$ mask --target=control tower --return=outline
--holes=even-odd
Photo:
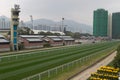
[[[11,9],[11,47],[13,51],[17,51],[18,49],[18,30],[19,20],[19,16],[20,10],[19,5],[14,5],[14,8]]]

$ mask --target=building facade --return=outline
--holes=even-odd
[[[71,45],[75,44],[75,39],[70,36],[59,36],[63,41],[64,45]]]
[[[107,11],[104,9],[98,9],[94,11],[93,25],[93,35],[97,37],[99,36],[103,37],[107,37],[108,36],[107,33],[108,35],[107,29],[108,31],[108,11]]]
[[[10,51],[10,44],[9,40],[5,39],[5,37],[4,36],[0,34],[0,51]]]
[[[116,12],[118,13],[113,13],[112,16],[112,38],[115,39],[120,39],[120,12]]]
[[[19,39],[22,43],[23,41],[24,48],[28,49],[29,48],[39,48],[43,47],[44,42],[43,44],[43,37],[45,36],[37,35],[19,35]]]
[[[58,36],[46,36],[44,39],[49,41],[49,44],[52,46],[62,46],[63,44],[63,40]]]

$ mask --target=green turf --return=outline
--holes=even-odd
[[[20,80],[24,78],[44,71],[58,66],[78,59],[95,53],[100,51],[103,50],[107,49],[113,46],[118,44],[118,42],[107,42],[105,43],[100,43],[89,45],[85,45],[79,46],[81,45],[76,46],[66,47],[55,49],[53,49],[42,51],[29,52],[29,55],[28,53],[24,53],[24,56],[23,54],[16,57],[15,56],[7,57],[1,59],[0,68],[0,80]]]

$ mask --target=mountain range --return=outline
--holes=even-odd
[[[63,25],[65,26],[67,31],[77,32],[84,33],[88,33],[92,34],[93,31],[92,26],[81,23],[71,20],[64,20]],[[44,19],[35,19],[37,20],[33,20],[34,26],[41,25],[55,26],[57,27],[61,26],[62,22],[63,21],[57,22],[52,20]],[[5,19],[5,21],[10,21],[10,18],[9,18],[5,16],[0,16],[0,19]],[[31,24],[31,21],[26,21],[28,22],[24,22],[24,24]]]
[[[88,33],[92,34],[93,30],[92,31],[92,26],[80,23],[77,22],[72,20],[64,20],[63,24],[66,28],[67,31],[77,32],[84,33]],[[62,21],[58,22],[46,19],[37,19],[32,22],[34,22],[34,26],[41,25],[47,25],[52,26],[56,26],[56,27],[61,25],[62,23]],[[27,21],[29,22],[24,22],[27,24],[31,24],[31,21]]]

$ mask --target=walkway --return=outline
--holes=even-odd
[[[97,70],[100,66],[104,66],[108,64],[113,60],[116,55],[117,52],[115,52],[113,53],[109,56],[95,65],[91,67],[80,73],[78,75],[71,79],[72,80],[86,80],[90,77],[91,73],[98,71]]]

